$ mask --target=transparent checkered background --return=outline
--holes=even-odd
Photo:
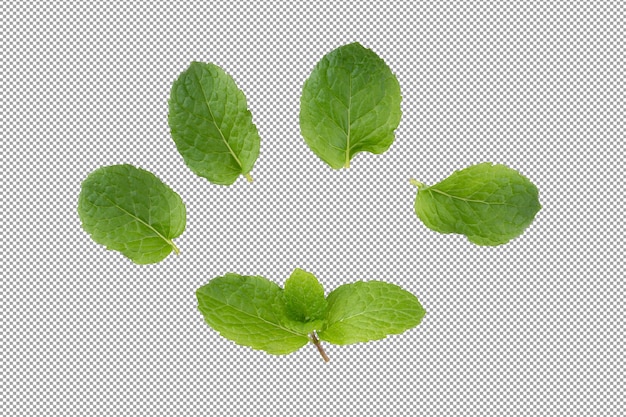
[[[280,416],[624,415],[624,231],[625,49],[624,2],[453,2],[438,0],[411,5],[407,2],[171,2],[4,2],[2,8],[2,252],[2,416],[93,415]],[[358,279],[380,279],[400,285],[418,296],[428,313],[420,327],[381,341],[349,346],[326,346],[332,362],[325,364],[310,344],[294,354],[276,357],[233,344],[206,326],[196,308],[195,289],[227,271],[266,276],[281,285],[295,266],[315,272],[327,290]],[[316,62],[333,48],[357,40],[382,56],[397,75],[403,94],[403,117],[392,148],[383,155],[358,154],[349,170],[333,172],[310,152],[298,133],[299,90]],[[244,91],[262,138],[261,155],[253,169],[254,184],[239,180],[231,188],[212,185],[187,169],[168,134],[167,106],[170,84],[192,60],[210,61],[226,69]],[[176,242],[183,252],[156,265],[138,266],[94,243],[80,227],[76,206],[81,180],[99,166],[128,162],[152,171],[181,195],[188,209],[187,230]],[[460,236],[436,234],[422,225],[412,212],[415,190],[407,181],[411,177],[433,184],[460,168],[482,161],[501,162],[519,170],[538,185],[543,208],[524,236],[498,248],[476,247]]]

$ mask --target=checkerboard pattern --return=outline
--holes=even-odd
[[[9,2],[2,5],[2,224],[2,330],[1,415],[6,416],[92,415],[103,416],[375,416],[451,416],[624,415],[624,227],[625,51],[623,2],[455,2],[446,0],[421,2],[213,2]],[[281,285],[296,266],[315,273],[328,291],[359,279],[378,279],[400,285],[418,296],[428,313],[418,328],[368,344],[325,347],[332,361],[326,365],[311,344],[288,356],[273,356],[230,343],[206,325],[196,308],[195,289],[227,271],[265,276]],[[372,49],[395,71],[401,86],[403,115],[393,146],[384,155],[358,154],[349,170],[332,171],[307,148],[298,130],[300,88],[317,61],[330,50],[355,40]],[[262,139],[261,154],[252,172],[254,184],[241,179],[230,187],[215,186],[191,173],[177,152],[167,126],[167,101],[172,81],[194,60],[216,63],[232,76],[243,91]],[[127,162],[151,171],[180,194],[187,206],[187,231],[176,241],[182,252],[154,265],[140,266],[94,243],[82,229],[75,209],[81,181],[97,167]],[[429,185],[468,165],[485,161],[503,163],[520,171],[538,186],[543,208],[525,234],[506,245],[494,248],[473,246],[462,236],[437,234],[423,226],[412,211],[416,189],[407,182],[411,176]]]

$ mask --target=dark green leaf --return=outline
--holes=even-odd
[[[323,57],[304,84],[300,104],[300,124],[302,136],[313,152],[333,169],[348,168],[354,155],[364,151],[379,154],[385,152],[394,141],[394,131],[398,127],[401,116],[400,104],[401,100],[400,87],[396,77],[382,59],[371,50],[363,47],[357,42],[337,48]]]
[[[186,219],[186,209],[179,195],[150,172],[130,165],[115,165],[100,168],[91,173],[83,182],[78,202],[78,212],[84,230],[89,233],[94,241],[105,246],[109,249],[119,251],[134,262],[140,264],[156,263],[167,257],[172,250],[179,252],[172,239],[181,235],[185,229]]]
[[[183,72],[173,84],[170,95],[168,119],[172,137],[187,166],[195,173],[216,184],[230,185],[242,174],[251,182],[250,173],[259,154],[260,146],[260,139],[243,93],[237,86],[231,76],[227,74],[218,66],[208,63],[193,62],[187,70]]]

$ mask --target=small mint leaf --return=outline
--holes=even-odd
[[[314,275],[301,269],[295,269],[285,283],[284,290],[284,294],[287,307],[287,313],[291,319],[301,322],[309,322],[323,319],[325,315],[327,306],[327,302],[324,295],[324,290],[322,286]]]

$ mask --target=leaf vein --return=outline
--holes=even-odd
[[[110,202],[113,206],[117,208],[121,211],[145,226],[152,231],[169,245],[173,248],[177,248],[172,241],[172,240],[167,238],[151,225],[136,215],[132,213],[120,206],[106,195],[97,191],[96,191],[101,197]],[[91,202],[87,202],[97,208],[97,206]],[[134,208],[134,201],[133,206]]]
[[[306,336],[306,334],[297,333],[290,329],[282,326],[278,323],[271,322],[258,315],[254,315],[248,312],[241,309],[234,305],[219,299],[212,297],[207,294],[206,297],[211,299],[219,303],[223,306],[227,306],[242,314],[259,320],[267,324],[294,335],[301,336]]]
[[[243,169],[243,165],[235,153],[226,139],[224,135],[220,126],[218,126],[213,113],[207,96],[204,87],[200,81],[198,78],[198,83],[200,84],[200,88],[208,111],[211,116],[212,120],[204,119],[213,123],[217,129],[224,143],[239,166]]]

